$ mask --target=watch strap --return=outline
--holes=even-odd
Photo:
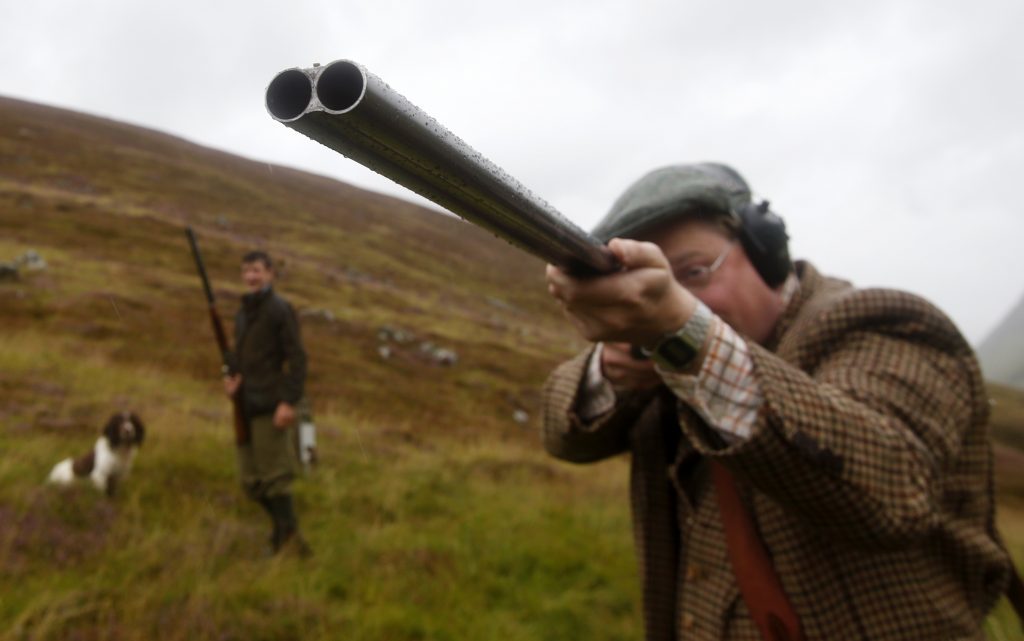
[[[714,316],[710,310],[704,303],[697,301],[696,307],[692,315],[680,329],[663,337],[652,350],[647,350],[648,355],[656,365],[662,369],[670,371],[680,371],[688,367],[700,352],[703,347],[711,328],[712,321]]]

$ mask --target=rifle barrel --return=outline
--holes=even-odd
[[[610,273],[620,268],[613,254],[599,240],[577,227],[560,213],[359,64],[343,59],[324,66],[288,69],[278,73],[266,90],[266,108],[274,119],[411,190],[534,255],[578,275]]]
[[[193,256],[204,290],[207,300],[210,305],[214,305],[214,298],[202,257],[198,247],[197,240],[191,227],[189,225],[186,229],[186,234],[188,238]]]
[[[210,318],[216,341],[221,352],[223,365],[226,371],[228,364],[228,357],[230,350],[225,330],[215,304],[215,300],[196,237],[190,226],[185,229],[207,301]]]

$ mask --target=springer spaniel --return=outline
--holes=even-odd
[[[66,458],[55,465],[48,478],[48,482],[60,485],[70,485],[77,479],[90,479],[95,487],[110,496],[114,494],[118,481],[126,476],[129,471],[136,452],[143,441],[145,429],[143,424],[136,414],[128,412],[121,412],[111,416],[91,451],[77,458]]]

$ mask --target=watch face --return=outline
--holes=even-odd
[[[689,343],[685,338],[677,334],[667,337],[655,349],[652,357],[656,363],[664,368],[677,370],[686,367],[698,353],[697,348]]]

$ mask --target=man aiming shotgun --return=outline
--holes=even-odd
[[[649,640],[700,639],[982,639],[981,622],[1011,581],[1010,560],[995,530],[987,394],[973,351],[947,316],[917,296],[889,290],[860,290],[789,257],[786,227],[765,203],[755,202],[741,174],[723,164],[705,163],[665,167],[641,177],[618,199],[592,236],[579,231],[357,64],[341,61],[325,67],[281,72],[267,90],[267,105],[273,117],[547,260],[547,288],[591,347],[554,370],[544,390],[544,445],[558,458],[586,464],[628,451],[632,458],[631,487],[635,540],[642,577],[646,636]]]
[[[648,639],[983,639],[982,620],[1009,584],[1010,562],[995,530],[987,393],[972,349],[945,315],[921,298],[891,290],[862,290],[818,272],[811,263],[790,260],[783,222],[763,203],[754,203],[743,177],[725,165],[705,163],[667,167],[648,173],[627,189],[596,229],[626,268],[601,278],[577,279],[552,266],[547,271],[549,289],[575,326],[594,346],[557,368],[544,387],[544,444],[553,455],[575,462],[592,462],[626,451],[632,453],[632,497],[637,549],[643,574],[645,619]],[[629,345],[642,345],[651,358],[639,361],[629,355]]]

